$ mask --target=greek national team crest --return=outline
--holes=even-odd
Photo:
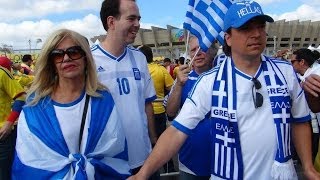
[[[133,70],[135,80],[141,80],[141,77],[140,72],[138,68],[132,68]]]
[[[243,171],[244,171],[241,151],[239,131],[238,129],[236,109],[237,105],[235,74],[235,68],[232,60],[229,59],[222,62],[213,85],[211,115],[212,121],[213,137],[212,176],[227,179],[244,179]],[[287,87],[287,83],[283,75],[280,71],[276,64],[269,59],[263,57],[262,68],[270,100],[276,132],[278,145],[275,160],[270,173],[274,179],[287,179],[294,176],[295,172],[291,158],[290,139],[291,130],[289,124],[291,120],[291,99]]]

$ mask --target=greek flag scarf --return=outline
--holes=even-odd
[[[26,106],[23,110],[25,118],[19,118],[19,124],[15,160],[14,159],[12,179],[20,179],[26,177],[30,179],[75,179],[79,180],[86,179],[125,179],[130,175],[128,161],[125,137],[118,120],[115,115],[114,102],[110,94],[105,91],[99,92],[103,97],[90,97],[87,120],[88,128],[85,127],[82,139],[83,144],[79,153],[70,153],[56,116],[52,101],[49,97],[45,97],[34,106]]]
[[[244,174],[243,161],[241,151],[240,138],[237,120],[237,101],[236,86],[235,67],[232,59],[228,58],[219,65],[217,75],[213,85],[212,104],[211,112],[213,133],[213,148],[212,175],[225,179],[244,179]],[[271,172],[271,176],[275,179],[291,179],[295,174],[295,170],[291,159],[290,142],[290,110],[291,104],[286,81],[283,75],[275,63],[266,57],[262,56],[262,62],[261,66],[263,71],[264,77],[272,106],[273,118],[276,129],[277,141],[277,151],[274,163]],[[275,88],[280,91],[270,93],[270,90]],[[290,105],[280,107],[275,104],[280,104]],[[216,128],[217,125],[222,126],[225,128]]]

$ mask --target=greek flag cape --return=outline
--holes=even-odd
[[[26,177],[29,179],[75,179],[79,180],[86,179],[125,179],[130,175],[128,161],[126,142],[120,123],[117,118],[109,118],[114,108],[114,102],[110,94],[106,91],[101,91],[101,97],[90,97],[88,109],[91,113],[91,118],[87,116],[88,129],[85,128],[82,139],[83,145],[79,153],[71,154],[68,148],[57,119],[52,101],[48,96],[42,99],[34,106],[25,106],[23,110],[26,119],[20,118],[18,126],[18,135],[15,158],[13,166],[12,179],[22,179]]]
[[[211,112],[213,131],[213,148],[212,175],[218,177],[225,179],[243,179],[244,175],[244,169],[241,151],[240,138],[237,120],[237,101],[236,86],[235,67],[232,59],[229,57],[218,66],[218,71],[214,81],[212,99],[212,107]],[[274,163],[271,172],[271,176],[275,179],[290,179],[295,176],[295,170],[291,159],[290,144],[290,138],[291,130],[289,124],[291,120],[290,116],[291,112],[290,108],[291,106],[290,96],[287,87],[287,83],[284,76],[276,64],[266,57],[262,57],[262,61],[261,65],[263,72],[271,103],[284,103],[289,106],[283,106],[283,109],[279,106],[272,107],[274,123],[276,127],[277,147],[277,151]],[[270,88],[282,88],[279,93],[270,93]],[[222,124],[226,127],[228,127],[223,130],[215,128],[217,123]],[[217,111],[220,113],[213,113],[213,111]]]

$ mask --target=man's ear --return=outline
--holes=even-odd
[[[227,44],[227,45],[231,47],[231,43],[232,45],[231,40],[231,34],[227,33],[225,33],[225,40]]]
[[[113,16],[108,16],[107,18],[107,22],[106,20],[108,27],[108,29],[114,29],[114,27],[115,17]]]
[[[297,62],[301,65],[307,65],[307,64],[305,60],[306,59],[301,59],[301,60]]]

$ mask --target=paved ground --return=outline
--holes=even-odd
[[[161,178],[159,179],[164,180],[179,180],[179,173],[177,172],[169,173],[165,173],[164,174],[163,169],[161,169]],[[306,180],[305,175],[304,177],[302,169],[301,164],[296,161],[295,162],[295,167],[297,172],[298,178],[298,180]],[[175,161],[175,168],[178,168],[177,161],[176,163],[176,158],[174,159]]]

